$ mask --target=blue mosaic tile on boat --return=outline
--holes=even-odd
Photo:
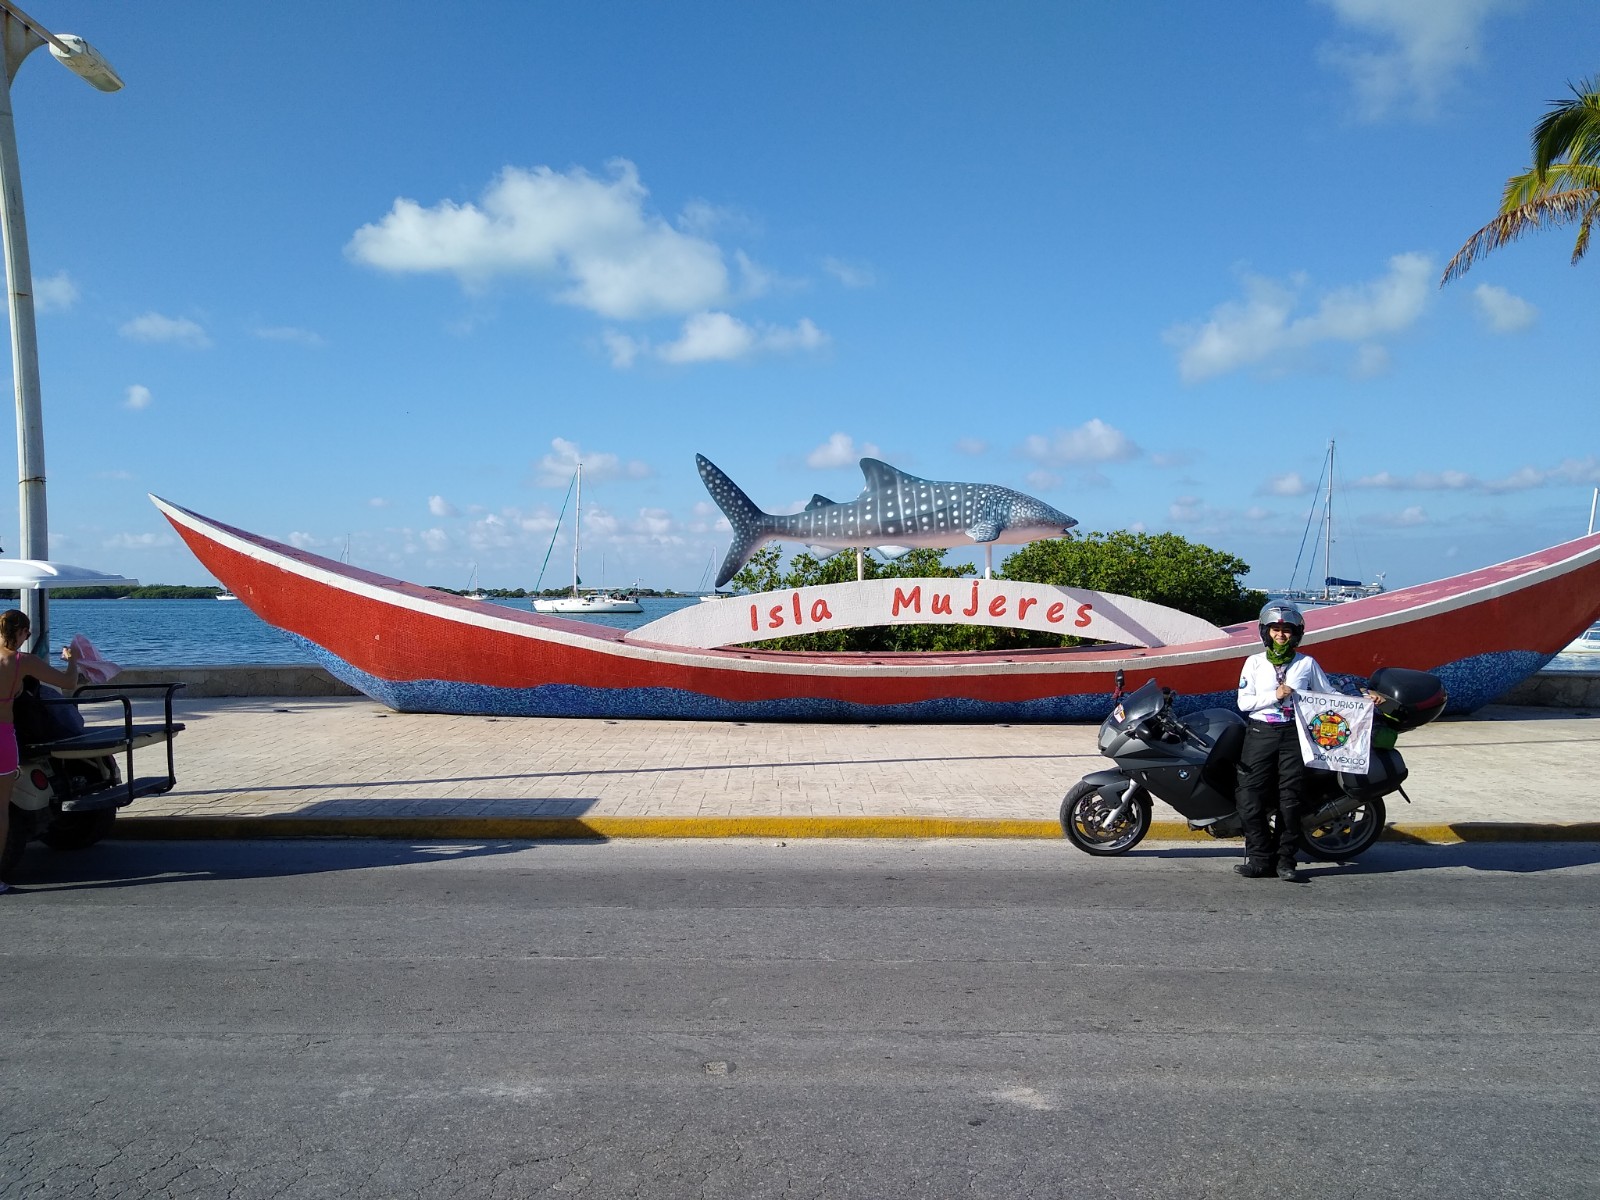
[[[441,680],[393,682],[365,674],[313,643],[301,639],[314,659],[333,675],[395,711],[467,715],[875,723],[1039,723],[1100,722],[1112,706],[1111,694],[1071,694],[1028,701],[996,703],[953,697],[896,705],[871,705],[817,697],[758,701],[728,701],[676,688],[594,688],[571,685],[544,685],[521,689],[492,687]],[[1430,669],[1442,679],[1449,694],[1448,713],[1467,713],[1491,701],[1545,665],[1551,656],[1522,652],[1478,655]],[[1176,696],[1173,710],[1184,715],[1206,708],[1234,708],[1237,693],[1232,690]],[[1342,691],[1357,691],[1363,678],[1337,674],[1331,678]]]

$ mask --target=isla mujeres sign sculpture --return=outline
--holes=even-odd
[[[874,579],[737,596],[680,610],[629,633],[628,641],[707,648],[838,629],[895,624],[988,624],[1075,635],[1095,640],[1149,647],[1225,637],[1215,625],[1173,609],[1123,596],[1033,583],[994,580],[988,570],[983,579]],[[763,544],[777,540],[803,543],[824,557],[843,548],[871,548],[892,558],[920,548],[1026,543],[1068,535],[1078,521],[1036,498],[998,485],[937,481],[911,476],[873,457],[860,460],[866,487],[855,500],[840,504],[818,494],[800,514],[780,515],[764,512],[723,472],[702,455],[696,455],[701,478],[732,526],[734,539],[715,582],[719,587],[731,579]]]

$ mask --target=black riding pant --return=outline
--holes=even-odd
[[[1296,858],[1296,833],[1300,820],[1303,767],[1299,742],[1294,723],[1269,724],[1250,719],[1240,759],[1237,806],[1244,832],[1247,859],[1265,864]],[[1279,820],[1275,847],[1268,823],[1275,806]]]

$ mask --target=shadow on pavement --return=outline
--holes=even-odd
[[[10,883],[21,893],[70,892],[177,883],[197,883],[258,878],[282,878],[330,872],[408,866],[502,855],[555,845],[518,840],[451,841],[419,838],[405,841],[348,839],[237,842],[227,841],[166,842],[152,841],[107,841],[80,851],[58,852],[32,845]]]
[[[1344,864],[1300,861],[1300,869],[1308,881],[1340,874],[1367,875],[1459,868],[1498,873],[1525,874],[1600,864],[1600,842],[1563,842],[1549,841],[1492,842],[1488,841],[1436,844],[1383,841],[1366,852],[1361,858]],[[1242,861],[1242,843],[1210,845],[1178,845],[1137,849],[1128,853],[1127,858],[1208,859]]]

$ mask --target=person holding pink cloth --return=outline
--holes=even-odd
[[[37,656],[21,651],[30,634],[30,620],[22,611],[13,609],[0,614],[0,850],[5,846],[10,830],[10,800],[20,763],[13,716],[13,702],[22,688],[23,680],[30,676],[68,692],[81,681],[76,649],[72,645],[63,649],[62,656],[68,665],[66,671],[59,671]],[[5,881],[0,880],[0,895],[12,890]]]

